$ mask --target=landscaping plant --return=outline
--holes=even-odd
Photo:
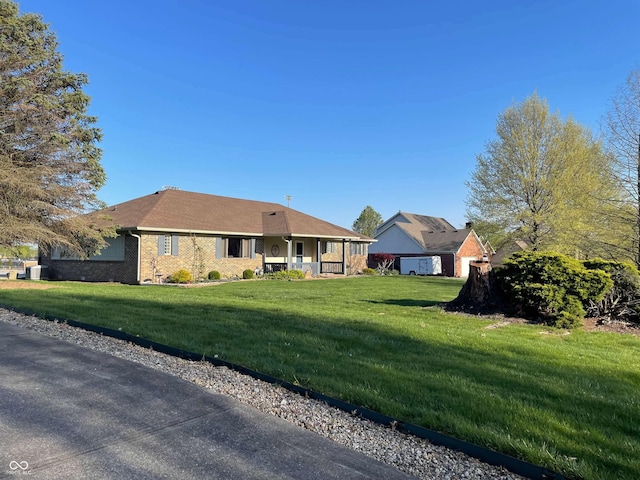
[[[611,276],[603,270],[589,269],[580,261],[561,254],[544,252],[523,251],[515,253],[504,262],[504,266],[495,270],[496,283],[509,313],[544,322],[555,327],[570,328],[580,325],[586,313],[585,308],[593,303],[600,302],[613,286]]]
[[[190,283],[192,280],[192,274],[188,270],[184,269],[180,269],[169,276],[166,283],[175,283],[179,284]]]

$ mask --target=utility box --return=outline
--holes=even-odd
[[[404,275],[438,275],[442,274],[441,256],[427,256],[425,257],[400,257],[400,273]]]
[[[41,276],[41,266],[39,265],[36,265],[32,266],[26,267],[26,279],[35,280],[40,280]]]

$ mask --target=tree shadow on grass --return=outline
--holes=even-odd
[[[405,307],[428,307],[440,305],[445,303],[441,301],[430,300],[414,299],[388,299],[380,301],[374,300],[367,300],[366,303],[379,304],[383,304],[400,306]]]

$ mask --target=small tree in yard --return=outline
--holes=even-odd
[[[380,275],[384,275],[388,273],[392,268],[394,264],[395,260],[395,256],[391,254],[383,253],[375,253],[371,255],[371,260],[377,265],[376,269],[377,269]]]

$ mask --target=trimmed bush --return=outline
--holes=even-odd
[[[376,275],[377,273],[375,269],[371,268],[364,268],[362,272],[363,275]]]
[[[245,269],[242,274],[242,278],[245,279],[253,279],[254,277],[254,271],[250,269]]]
[[[188,283],[192,281],[192,276],[190,272],[185,269],[180,269],[169,276],[167,280],[168,283],[176,283],[181,284]]]
[[[208,279],[211,280],[220,280],[221,276],[220,272],[216,271],[210,271],[208,274]]]
[[[283,280],[291,280],[304,279],[305,275],[303,271],[299,270],[280,270],[282,271],[275,272],[267,275],[266,277],[270,279]]]
[[[540,320],[550,325],[565,328],[578,327],[585,315],[585,308],[593,302],[600,302],[613,285],[610,275],[603,270],[588,270],[581,261],[556,253],[545,253],[525,251],[515,253],[505,262],[503,267],[495,270],[496,282],[504,298],[504,304],[509,306],[510,311],[517,315],[536,320]]]

